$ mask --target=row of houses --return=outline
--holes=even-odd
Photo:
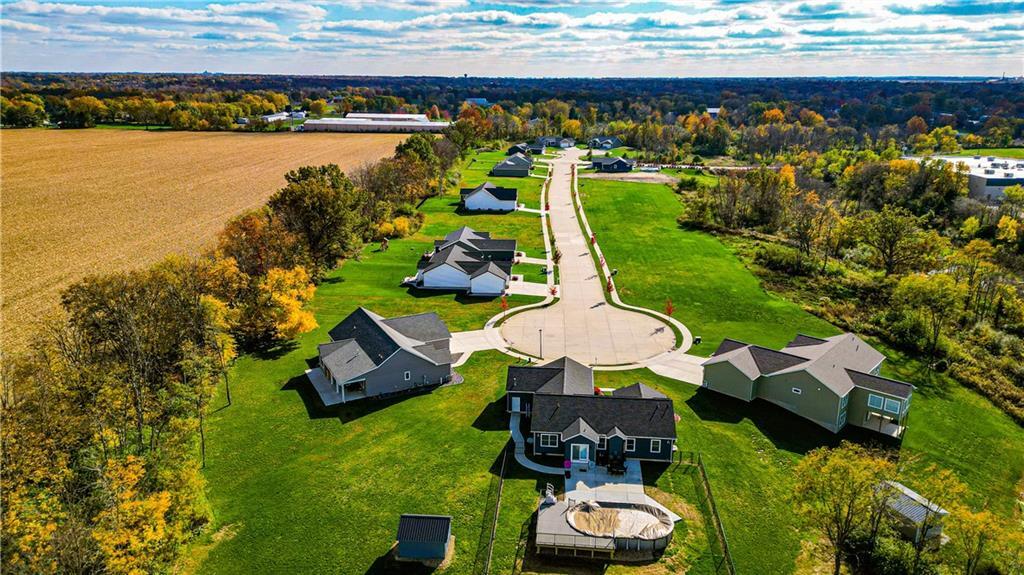
[[[640,382],[610,391],[596,387],[592,368],[567,356],[543,364],[507,367],[504,404],[513,424],[518,421],[531,457],[563,461],[565,469],[621,474],[633,461],[671,462],[678,450],[677,419],[672,398]],[[873,425],[862,425],[875,413],[905,416],[913,386],[876,376],[882,355],[851,333],[829,338],[798,336],[780,352],[727,339],[706,363],[705,387],[747,401],[763,399],[815,421],[834,432],[847,423],[890,433]],[[329,331],[330,341],[319,346],[318,376],[310,376],[325,406],[432,389],[455,380],[450,331],[434,312],[387,318],[360,307]],[[910,540],[941,538],[941,519],[947,512],[898,482],[888,480],[883,487],[890,492],[888,505],[901,533]],[[398,555],[412,560],[439,559],[450,553],[451,517],[408,515],[399,520]],[[863,419],[829,421],[832,405],[840,412],[860,413]],[[821,398],[845,385],[847,401],[830,402]],[[788,393],[813,400],[804,405],[778,399]],[[848,394],[863,392],[863,401]],[[889,399],[901,401],[901,406],[887,403]],[[844,372],[849,381],[835,379]]]

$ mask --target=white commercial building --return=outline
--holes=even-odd
[[[968,167],[969,197],[986,203],[999,203],[1005,198],[1004,190],[1007,186],[1018,185],[1024,185],[1024,159],[1015,159],[976,155],[974,156],[938,156],[934,159],[963,164]]]
[[[423,114],[348,113],[345,118],[325,118],[306,121],[302,127],[302,131],[361,132],[379,132],[401,133],[424,132],[440,132],[451,123],[444,121],[432,121]]]

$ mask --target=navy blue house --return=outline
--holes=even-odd
[[[595,388],[592,369],[569,358],[562,358],[540,366],[530,367],[509,366],[506,384],[508,413],[518,413],[528,421],[533,454],[556,456],[575,463],[620,464],[627,459],[654,461],[671,461],[675,447],[676,435],[673,402],[663,394],[641,383],[615,390],[609,395],[600,394]]]

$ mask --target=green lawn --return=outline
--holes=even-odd
[[[487,231],[495,238],[516,238],[518,250],[526,252],[527,256],[543,258],[545,254],[540,215],[527,212],[495,213],[478,213],[457,211],[459,203],[458,197],[452,192],[444,196],[431,198],[425,201],[420,208],[427,216],[424,226],[412,239],[422,239],[432,245],[432,240],[441,238],[449,232],[463,226],[467,226],[479,231]],[[413,272],[416,263],[413,259]]]
[[[671,297],[677,310],[675,316],[706,340],[692,351],[707,356],[725,336],[774,347],[783,346],[797,331],[821,335],[837,333],[837,329],[782,298],[764,291],[756,279],[715,236],[680,229],[674,220],[681,208],[668,186],[581,179],[585,211],[611,266],[621,269],[616,281],[624,301],[662,309],[665,297]],[[749,404],[642,371],[597,373],[597,385],[615,387],[641,380],[658,388],[672,397],[681,420],[677,428],[679,449],[702,451],[739,573],[791,573],[801,552],[801,541],[812,535],[796,520],[786,499],[792,488],[791,468],[807,450],[849,438],[860,442],[877,439],[868,432],[854,430],[837,437],[762,401]],[[946,377],[929,372],[918,362],[872,341],[889,357],[882,374],[908,381],[918,386],[900,453],[953,470],[968,484],[974,504],[989,503],[995,511],[1009,517],[1015,501],[1015,486],[1024,474],[1024,431],[989,402]]]
[[[487,181],[491,182],[498,186],[516,188],[519,194],[519,202],[531,208],[540,208],[540,194],[544,179],[536,177],[495,177],[488,175],[491,169],[506,157],[504,151],[477,152],[471,155],[464,164],[461,170],[461,178],[460,187],[474,187]],[[534,170],[536,174],[547,175],[547,168],[542,166],[535,166]]]
[[[725,336],[772,347],[782,347],[798,331],[814,335],[833,335],[838,331],[827,323],[806,313],[781,298],[765,292],[757,279],[741,265],[724,245],[712,236],[701,232],[680,230],[675,219],[681,211],[678,199],[669,186],[598,179],[579,179],[579,185],[586,213],[610,267],[620,270],[615,279],[621,297],[627,303],[664,311],[667,299],[671,299],[675,309],[674,316],[688,326],[694,335],[702,336],[703,343],[692,348],[694,354],[709,355]]]
[[[976,155],[1000,157],[1005,158],[1011,158],[1024,159],[1024,148],[983,148],[979,149],[966,149],[953,155],[966,156],[972,156]]]
[[[200,573],[317,572],[365,573],[381,569],[381,559],[391,545],[400,513],[410,512],[453,514],[458,551],[450,573],[470,573],[475,558],[494,461],[508,437],[503,411],[492,403],[503,395],[504,367],[514,361],[496,352],[477,353],[459,370],[467,382],[428,394],[383,401],[368,401],[328,410],[320,407],[303,374],[315,358],[317,344],[328,340],[327,331],[359,305],[388,316],[436,310],[452,331],[477,329],[502,310],[498,298],[471,298],[455,294],[414,291],[398,286],[404,277],[415,273],[416,262],[436,238],[462,224],[495,232],[496,236],[520,237],[528,252],[543,255],[539,216],[523,214],[464,216],[455,213],[451,197],[425,201],[426,224],[412,238],[393,240],[385,253],[370,245],[358,260],[351,260],[325,278],[309,306],[320,326],[282,349],[240,358],[231,372],[233,405],[210,413],[207,426],[208,462],[206,469],[209,497],[215,516],[213,528],[193,547],[185,564]],[[536,297],[508,296],[510,307],[541,301]]]

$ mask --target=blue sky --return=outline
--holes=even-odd
[[[158,0],[47,1],[43,0],[0,0],[3,70],[74,71],[195,71],[314,74],[531,76],[659,76],[1024,75],[1024,0],[673,0],[664,2],[579,0],[552,1],[534,0],[392,0],[386,3],[367,0],[219,0],[212,2]]]

